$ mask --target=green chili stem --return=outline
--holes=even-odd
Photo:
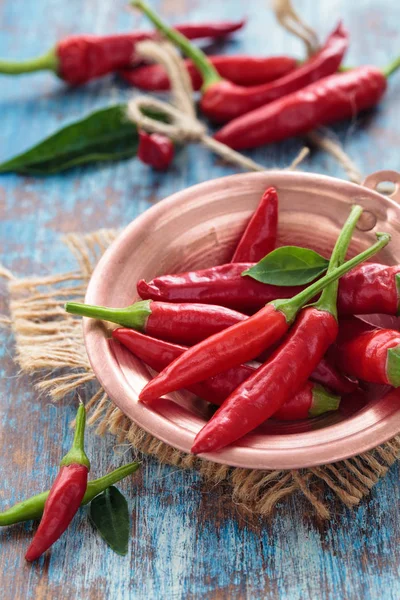
[[[338,267],[343,264],[356,225],[363,211],[362,206],[354,205],[343,227],[332,252],[327,272],[328,274]],[[339,281],[336,280],[325,287],[318,301],[315,306],[319,309],[329,311],[337,320],[337,297]]]
[[[6,526],[25,521],[38,519],[42,516],[46,500],[49,494],[49,489],[15,505],[0,514],[0,526]],[[107,474],[100,478],[88,482],[86,491],[81,503],[82,506],[87,504],[103,491],[134,472],[140,467],[139,463],[134,462],[122,466]]]
[[[103,320],[111,322],[140,331],[144,331],[148,317],[151,313],[151,300],[143,300],[135,303],[125,308],[111,308],[100,306],[94,306],[80,303],[68,302],[65,305],[65,310],[69,313]]]
[[[289,300],[279,300],[271,302],[277,310],[281,311],[285,316],[288,323],[293,322],[299,310],[313,298],[317,294],[323,290],[327,285],[336,280],[343,275],[359,264],[363,262],[378,252],[388,244],[391,238],[390,234],[384,233],[377,233],[376,236],[378,241],[372,246],[356,256],[311,285]]]
[[[45,70],[50,70],[56,73],[58,72],[59,64],[58,58],[54,49],[45,54],[36,58],[23,61],[10,61],[0,60],[0,73],[14,75]]]
[[[392,74],[400,68],[400,56],[399,56],[386,67],[383,69],[383,73],[386,78],[390,77]]]
[[[223,81],[221,77],[206,55],[198,48],[190,43],[186,37],[163,22],[160,18],[146,3],[141,0],[132,0],[131,5],[137,8],[146,15],[156,28],[160,31],[183,52],[186,56],[190,58],[202,75],[203,81],[202,91],[204,92],[209,86],[219,81]]]
[[[65,455],[61,461],[60,466],[67,466],[71,464],[80,464],[86,466],[89,471],[90,469],[90,462],[84,450],[84,439],[86,419],[86,411],[82,402],[80,402],[77,413],[76,420],[76,425],[73,443],[69,452]]]
[[[312,393],[312,403],[310,408],[308,412],[309,417],[314,417],[325,413],[329,411],[334,411],[338,409],[341,401],[341,397],[333,394],[329,392],[322,386],[318,384],[314,384],[314,387]]]

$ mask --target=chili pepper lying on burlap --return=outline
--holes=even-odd
[[[316,282],[289,300],[276,300],[265,307],[249,318],[211,337],[191,348],[181,357],[176,360],[153,380],[149,382],[140,395],[140,399],[144,401],[150,401],[172,391],[186,387],[259,356],[262,352],[282,338],[292,324],[301,308],[331,282],[337,279],[352,268],[372,256],[388,243],[390,239],[389,234],[377,234],[378,242],[373,246]]]
[[[271,187],[265,191],[258,206],[252,216],[237,246],[231,261],[232,263],[249,262],[257,262],[274,250],[276,245],[278,218],[278,196],[275,188]]]
[[[258,85],[275,80],[294,70],[297,65],[296,59],[285,56],[257,57],[242,55],[218,55],[216,56],[207,56],[221,77],[242,86]],[[131,85],[147,91],[170,91],[170,79],[164,67],[158,64],[153,64],[122,70],[119,73],[124,80]],[[184,63],[191,80],[192,88],[196,91],[200,90],[202,85],[202,77],[199,71],[190,59],[185,59]]]
[[[224,122],[228,121],[284,96],[337,71],[341,63],[348,44],[348,35],[341,23],[337,27],[328,38],[323,48],[295,70],[283,77],[271,83],[250,87],[242,87],[222,78],[203,52],[198,48],[192,45],[185,36],[166,25],[152,9],[143,0],[133,0],[132,5],[140,10],[150,19],[154,26],[192,60],[201,73],[203,79],[202,96],[200,103],[201,111],[214,122]]]
[[[301,290],[301,287],[287,287],[264,284],[248,276],[243,277],[242,273],[252,267],[255,263],[230,263],[197,271],[159,276],[148,282],[140,280],[137,285],[137,291],[141,298],[169,302],[198,302],[215,304],[246,312],[260,309],[264,304],[278,298],[290,298]],[[399,313],[400,265],[389,266],[376,263],[366,263],[355,268],[341,278],[339,282],[338,311],[340,315],[369,314],[377,313],[395,315]]]
[[[290,397],[301,389],[328,349],[336,339],[338,331],[336,300],[337,300],[338,282],[334,281],[326,286],[317,303],[303,309],[282,344],[260,368],[234,391],[197,435],[192,448],[192,453],[201,453],[219,450],[247,434],[275,413]],[[361,206],[354,206],[339,236],[331,256],[327,276],[335,271],[338,266],[342,265],[355,227],[362,212]]]
[[[78,35],[68,37],[62,40],[49,52],[37,58],[19,62],[13,61],[0,60],[0,73],[4,74],[13,75],[46,70],[52,71],[70,85],[79,85],[91,80],[130,66],[132,64],[135,46],[138,42],[149,39],[153,39],[158,35],[154,32],[137,31],[132,33],[100,36],[94,35]],[[188,39],[192,39],[208,37],[213,38],[223,37],[243,27],[246,21],[228,21],[192,24],[175,25],[176,30],[185,35]]]
[[[84,405],[80,403],[77,414],[75,434],[72,447],[62,460],[60,464],[60,470],[53,484],[46,500],[43,515],[38,528],[25,556],[26,560],[31,561],[36,560],[59,538],[69,525],[77,511],[84,497],[87,487],[87,481],[90,464],[84,450],[84,438],[86,414]]]
[[[333,352],[336,362],[344,372],[367,382],[390,385],[394,387],[400,387],[400,331],[384,328],[377,328],[356,318],[340,320],[340,327],[338,339],[334,347]]]
[[[187,350],[187,347],[174,344],[150,337],[130,329],[119,328],[113,331],[113,338],[120,342],[147,365],[159,372]],[[273,415],[275,419],[288,420],[304,419],[322,414],[328,411],[337,410],[340,402],[340,397],[333,394],[320,385],[309,381]],[[189,387],[189,391],[213,404],[221,405],[228,396],[242,383],[256,371],[256,367],[244,364]]]

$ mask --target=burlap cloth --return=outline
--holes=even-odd
[[[37,375],[37,388],[48,393],[54,401],[85,387],[97,386],[87,405],[89,416],[88,422],[97,425],[97,432],[101,435],[108,431],[115,435],[118,443],[130,444],[138,452],[154,456],[162,463],[185,469],[197,469],[208,486],[224,485],[234,503],[258,515],[270,515],[278,502],[298,491],[307,498],[318,516],[325,519],[331,517],[328,505],[336,495],[347,507],[357,506],[398,457],[400,449],[400,436],[371,451],[335,464],[300,470],[282,471],[267,471],[233,468],[200,459],[172,448],[144,431],[128,419],[110,400],[98,384],[87,357],[83,340],[81,320],[65,313],[63,306],[66,300],[82,301],[89,278],[100,257],[117,235],[116,230],[102,230],[86,235],[67,235],[65,241],[76,258],[78,266],[77,271],[51,276],[18,278],[0,266],[0,275],[8,279],[9,316],[0,317],[0,325],[13,328],[16,348],[15,360],[23,372]]]

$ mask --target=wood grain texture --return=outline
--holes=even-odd
[[[336,504],[334,521],[323,525],[312,519],[307,502],[296,496],[281,505],[275,518],[267,523],[243,514],[224,497],[223,490],[205,490],[195,472],[182,472],[147,459],[133,483],[125,482],[119,486],[128,495],[134,535],[126,558],[113,554],[95,534],[83,509],[68,531],[48,555],[32,566],[25,564],[23,555],[32,534],[32,523],[0,530],[0,567],[3,599],[95,598],[132,599],[287,599],[398,599],[400,595],[399,570],[400,549],[398,465],[375,487],[370,499],[351,512]],[[74,266],[59,237],[64,232],[123,226],[156,201],[191,184],[235,172],[204,150],[194,146],[180,151],[171,171],[158,175],[135,160],[115,164],[75,169],[67,174],[40,179],[5,175],[0,177],[0,262],[17,273],[49,273]],[[13,337],[6,331],[0,331],[0,459],[1,471],[0,504],[1,508],[48,487],[62,453],[68,448],[71,436],[67,427],[75,412],[76,399],[68,399],[54,406],[32,389],[33,378],[19,375],[13,360]],[[51,73],[15,78],[0,77],[0,161],[18,153],[61,125],[93,109],[126,99],[132,92],[111,76],[77,90],[67,90]],[[0,5],[0,57],[23,58],[42,53],[59,38],[68,33],[126,31],[145,22],[128,11],[125,0],[110,3],[99,0],[1,0]],[[299,0],[295,3],[306,19],[324,36],[342,15],[353,36],[347,64],[371,63],[384,66],[399,50],[400,4],[394,0],[363,0],[358,2]],[[302,46],[277,26],[265,0],[239,1],[165,0],[153,3],[170,21],[249,16],[248,27],[223,47],[228,52],[301,54]],[[365,174],[383,168],[400,170],[398,100],[400,77],[394,76],[385,100],[374,113],[333,130]],[[131,458],[126,448],[115,447],[113,437],[101,439],[88,432],[88,453],[92,460],[94,476]],[[249,153],[256,160],[270,167],[288,165],[302,144],[296,139]],[[325,154],[314,154],[303,169],[343,177],[341,169]],[[5,311],[6,295],[0,296],[0,313]]]

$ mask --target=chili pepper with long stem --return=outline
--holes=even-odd
[[[291,297],[300,291],[301,287],[286,287],[263,284],[248,276],[244,277],[241,274],[255,263],[230,263],[197,271],[161,276],[147,282],[141,279],[137,285],[137,290],[141,298],[167,302],[198,302],[216,304],[246,312],[258,310],[266,303],[277,298]],[[360,265],[342,277],[339,282],[338,311],[340,315],[369,314],[377,313],[395,315],[399,313],[400,265],[389,266],[377,263],[368,263]]]
[[[94,79],[130,66],[132,64],[135,46],[138,42],[157,37],[155,32],[136,31],[132,33],[100,36],[94,35],[83,35],[69,36],[57,43],[55,47],[45,54],[36,58],[23,61],[12,61],[0,60],[0,74],[15,75],[45,70],[52,71],[67,83],[71,85],[80,85]],[[214,38],[223,37],[243,27],[246,21],[221,22],[177,25],[175,29],[190,39],[209,37]]]
[[[187,347],[174,344],[146,336],[133,330],[120,328],[113,331],[113,337],[125,346],[136,356],[156,371],[161,371],[186,351]],[[294,396],[288,400],[274,416],[275,419],[290,420],[303,419],[337,409],[340,402],[340,397],[331,393],[320,385],[308,381],[303,388]],[[244,364],[189,387],[189,391],[213,404],[219,405],[242,383],[255,372],[256,367]]]
[[[257,208],[253,214],[241,238],[231,261],[233,263],[250,262],[257,262],[274,250],[276,245],[278,218],[278,196],[275,188],[271,187],[265,191]]]
[[[175,152],[173,142],[166,136],[164,134],[154,133],[149,134],[143,131],[139,131],[139,143],[137,152],[137,156],[141,161],[157,170],[163,170],[167,169],[173,160]]]
[[[248,433],[274,414],[285,402],[303,386],[332,343],[336,340],[338,328],[336,302],[338,287],[338,281],[332,281],[325,287],[318,302],[303,309],[283,343],[263,365],[231,394],[210,420],[196,436],[192,449],[193,453],[211,452],[225,447]],[[342,265],[355,227],[362,212],[361,206],[354,206],[341,232],[333,250],[328,269],[328,277],[338,266]],[[280,307],[286,301],[281,301],[276,305]]]
[[[289,300],[276,300],[268,305],[246,320],[210,337],[189,349],[184,355],[176,360],[153,380],[149,382],[140,395],[141,401],[148,401],[181,388],[185,388],[192,384],[205,379],[256,357],[283,337],[293,322],[302,306],[308,302],[325,287],[358,264],[372,256],[387,244],[391,238],[388,234],[377,234],[379,242],[356,257],[331,272]]]
[[[364,381],[381,384],[386,384],[396,387],[400,387],[400,331],[384,328],[376,328],[358,319],[352,318],[340,322],[339,336],[333,350],[336,362],[345,373],[358,378]]]
[[[232,82],[242,86],[254,86],[275,80],[294,70],[297,66],[297,60],[286,56],[256,57],[244,55],[217,55],[208,57],[220,76]],[[162,65],[153,64],[122,70],[118,73],[124,80],[131,85],[147,91],[170,91],[170,80],[168,74]],[[184,59],[184,63],[191,80],[192,88],[196,91],[200,90],[202,83],[202,76],[194,64],[190,59]]]
[[[75,434],[72,447],[61,461],[59,473],[52,486],[49,495],[46,500],[43,515],[38,528],[25,556],[26,560],[32,561],[38,558],[59,538],[69,525],[77,511],[84,497],[87,487],[87,481],[90,464],[84,450],[84,438],[86,415],[84,404],[80,403],[77,414]]]
[[[51,491],[47,490],[19,503],[0,513],[0,526],[7,526],[26,521],[39,519],[43,514],[45,503]],[[99,494],[116,483],[134,472],[139,468],[140,464],[136,462],[132,462],[122,466],[116,469],[100,478],[88,482],[86,491],[81,502],[81,506],[88,504]]]
[[[383,71],[373,66],[364,66],[326,77],[267,105],[261,107],[231,121],[214,135],[215,139],[237,150],[252,148],[304,134],[317,127],[334,123],[341,120],[354,118],[362,111],[373,107],[379,103],[387,87],[387,78],[400,67],[400,57]]]
[[[337,71],[348,45],[348,35],[341,23],[337,27],[328,38],[323,48],[294,71],[274,82],[252,87],[243,87],[221,78],[217,71],[202,51],[194,46],[180,33],[167,26],[149,6],[141,0],[133,0],[132,5],[141,10],[162,33],[181,50],[187,57],[191,59],[201,73],[203,79],[202,94],[200,105],[202,112],[214,122],[225,122],[282,97],[324,77]]]
[[[173,304],[146,300],[137,302],[125,308],[109,308],[72,302],[67,302],[64,309],[69,313],[108,321],[143,332],[151,336],[172,342],[192,345],[247,318],[244,314],[223,307],[197,303]]]

